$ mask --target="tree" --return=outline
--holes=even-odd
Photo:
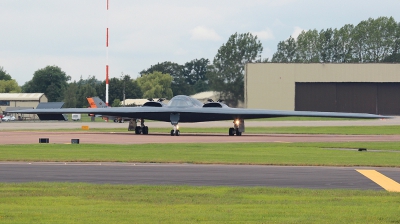
[[[0,93],[19,93],[21,92],[21,88],[19,87],[17,82],[15,80],[11,79],[12,80],[0,80]]]
[[[352,34],[354,29],[354,26],[350,24],[346,24],[346,25],[339,29],[340,30],[335,29],[334,31],[334,35],[333,39],[332,48],[333,53],[331,62],[341,63],[345,63],[354,62],[353,55],[352,57],[353,47],[353,38]]]
[[[141,71],[140,73],[142,77],[148,74],[151,74],[156,71],[160,72],[163,74],[169,74],[173,79],[172,78],[171,88],[174,95],[190,95],[194,93],[194,91],[188,83],[184,75],[184,66],[178,64],[173,62],[166,61],[164,62],[155,64],[157,65],[152,65],[149,69]]]
[[[296,61],[296,54],[297,44],[295,39],[291,36],[286,40],[284,41],[280,41],[278,44],[278,49],[276,53],[274,53],[272,60],[272,62],[278,62],[287,63],[291,63]]]
[[[0,80],[6,80],[4,81],[10,80],[12,79],[10,75],[6,72],[2,66],[0,66]]]
[[[156,71],[155,72],[145,75],[137,79],[137,81],[143,93],[143,97],[146,98],[165,98],[169,99],[173,97],[173,95],[171,87],[172,77],[168,74],[164,74],[160,72]]]
[[[32,80],[29,81],[22,86],[23,92],[30,93],[43,93],[48,97],[49,102],[60,101],[64,99],[63,95],[68,84],[69,83],[66,82],[70,80],[70,76],[67,76],[66,73],[56,66],[48,66],[44,68],[37,70],[34,74]]]
[[[318,31],[314,29],[315,30],[302,31],[300,35],[298,36],[297,41],[297,47],[296,54],[297,62],[306,63],[316,63],[320,62],[319,54],[319,35]]]
[[[296,40],[289,38],[288,40],[279,42],[277,47],[277,51],[273,56],[272,62],[282,62],[319,63],[317,62],[328,63],[332,62],[341,63],[368,63],[391,62],[396,62],[400,49],[400,23],[396,23],[393,17],[380,17],[376,19],[370,18],[361,22],[356,26],[348,24],[339,29],[334,29],[330,28],[325,30],[321,30],[319,33],[315,30],[304,31],[298,36]]]
[[[128,75],[123,75],[121,79],[121,85],[124,90],[125,88],[125,95],[126,99],[137,99],[142,98],[142,92],[137,81],[133,79]]]
[[[185,63],[184,65],[179,65],[179,64],[167,61],[153,65],[148,69],[140,72],[141,76],[152,73],[155,71],[159,71],[163,74],[167,74],[171,75],[173,79],[172,81],[171,88],[174,95],[191,95],[195,93],[209,90],[208,79],[206,75],[208,66],[209,64],[209,60],[204,58],[199,59],[195,59]]]
[[[333,49],[334,41],[334,31],[330,28],[326,30],[321,30],[319,34],[318,42],[319,56],[320,62],[325,63],[331,62],[333,61],[334,53],[334,47]]]
[[[200,58],[202,59],[195,59],[189,62],[186,62],[184,66],[184,73],[183,75],[187,84],[191,86],[194,93],[196,93],[205,91],[209,90],[207,74],[207,69],[209,64],[209,60],[204,58]]]
[[[236,33],[231,35],[227,42],[220,47],[217,54],[214,58],[213,65],[208,68],[207,77],[209,78],[212,89],[220,92],[225,102],[233,106],[237,106],[238,101],[244,101],[244,68],[246,63],[256,62],[256,58],[261,58],[261,54],[263,49],[261,42],[254,36],[250,33],[238,34]]]
[[[370,18],[367,20],[360,22],[355,28],[354,32],[356,53],[360,62],[369,62],[376,63],[380,62],[387,57],[391,55],[395,49],[397,24],[393,18],[393,17],[388,18],[386,17],[380,17],[376,19]]]
[[[110,106],[115,107],[121,107],[121,100],[119,99],[114,99],[112,105]]]
[[[74,83],[70,83],[66,89],[64,95],[64,107],[67,108],[76,108],[77,106],[77,98],[78,86],[76,82],[72,82]]]

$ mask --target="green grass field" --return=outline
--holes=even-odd
[[[121,145],[71,144],[67,145],[61,144],[3,145],[0,149],[0,161],[38,161],[87,162],[132,162],[155,163],[179,163],[216,164],[249,164],[284,165],[339,166],[373,166],[400,167],[400,147],[398,142],[348,142],[344,143],[230,143],[162,144]],[[357,148],[367,148],[368,152],[359,152]]]
[[[380,191],[330,190],[284,189],[256,187],[202,187],[180,186],[150,186],[108,185],[51,183],[8,184],[0,183],[0,223],[7,223],[400,223],[399,213],[400,203],[399,194]]]
[[[384,191],[348,190],[322,190],[252,187],[216,187],[109,185],[77,183],[0,183],[0,223],[400,223],[400,206],[399,193],[392,193]],[[400,142],[342,142],[340,143],[231,143],[108,145],[82,144],[76,145],[52,144],[14,145],[1,145],[0,150],[0,161],[19,161],[110,162],[181,163],[256,164],[330,166],[369,166],[400,167]],[[400,134],[400,126],[385,126],[381,127],[310,127],[248,128],[246,133],[315,133],[356,134]],[[195,129],[186,127],[183,132],[203,132],[225,133],[227,128]],[[92,129],[89,131],[116,132],[116,129]],[[151,131],[168,132],[170,129],[151,129]],[[367,148],[368,152],[358,152],[357,148]],[[118,130],[126,133],[126,128]]]

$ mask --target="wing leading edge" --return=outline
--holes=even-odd
[[[121,107],[119,108],[76,108],[54,109],[33,109],[13,111],[7,111],[10,113],[41,114],[57,114],[88,113],[110,116],[117,116],[133,118],[139,118],[170,122],[170,113],[180,114],[179,122],[192,122],[215,121],[223,120],[246,119],[282,117],[292,116],[309,117],[323,117],[346,118],[359,118],[370,119],[389,118],[391,117],[372,114],[358,113],[323,112],[305,111],[290,111],[270,110],[252,109],[230,108],[199,108],[195,107],[191,108],[154,107]]]

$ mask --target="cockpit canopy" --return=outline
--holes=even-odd
[[[202,107],[203,105],[203,103],[193,98],[187,96],[181,95],[179,95],[174,97],[168,102],[168,106],[171,107]]]

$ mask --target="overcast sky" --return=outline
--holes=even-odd
[[[120,77],[122,72],[136,78],[139,72],[159,62],[170,61],[183,64],[194,59],[206,58],[212,61],[219,48],[234,32],[243,33],[250,32],[257,35],[264,47],[263,58],[271,58],[279,41],[286,39],[291,35],[296,36],[303,30],[314,29],[339,28],[346,24],[357,24],[364,19],[393,16],[396,21],[400,22],[399,14],[400,4],[399,0],[260,0],[171,0],[167,1],[155,0],[109,0],[109,11],[106,10],[106,0],[0,0],[0,65],[21,85],[32,79],[34,72],[49,65],[57,65],[75,80],[95,75],[98,80],[105,80],[106,50],[106,26],[110,29],[109,39],[108,62],[110,69],[110,77]]]

